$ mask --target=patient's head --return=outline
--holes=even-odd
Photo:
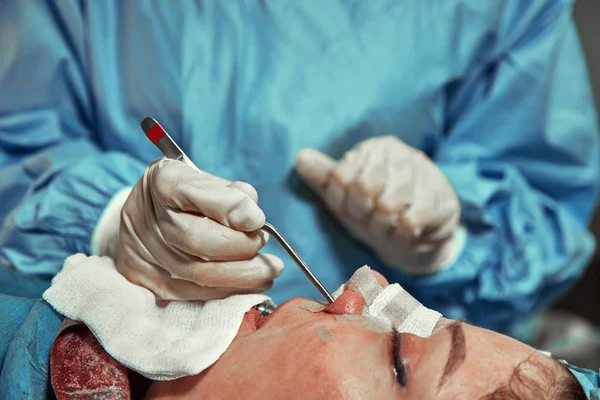
[[[562,399],[585,399],[575,378],[561,365],[521,343],[500,334],[458,322],[446,323],[430,337],[425,339],[413,335],[382,331],[360,318],[365,302],[360,294],[348,289],[330,306],[302,298],[295,298],[281,305],[270,315],[263,317],[254,309],[247,313],[235,339],[218,361],[199,375],[166,382],[154,382],[147,398],[229,399],[234,398],[257,399],[275,398],[300,399]],[[388,285],[384,278],[377,274],[377,279],[383,286]]]

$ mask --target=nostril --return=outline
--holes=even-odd
[[[350,289],[348,289],[343,293],[330,305],[325,309],[325,312],[338,315],[349,314],[358,315],[362,314],[362,311],[366,304],[366,303],[362,296],[358,293]]]

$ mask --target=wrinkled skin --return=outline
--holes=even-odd
[[[444,370],[452,342],[451,329],[440,329],[426,340],[406,333],[399,340],[402,357],[406,366],[407,384],[404,388],[398,384],[393,371],[392,332],[379,333],[372,330],[361,320],[351,320],[340,315],[361,313],[365,303],[360,294],[348,289],[329,308],[317,302],[301,298],[295,298],[281,305],[270,316],[262,317],[253,309],[247,313],[236,338],[228,349],[214,365],[199,375],[166,382],[155,382],[148,393],[147,399],[231,399],[235,398],[256,399],[477,399],[507,382],[520,362],[532,357],[560,373],[553,361],[529,347],[503,335],[465,324],[461,324],[466,346],[466,355],[464,361],[439,390],[438,383]],[[385,286],[387,281],[376,273],[379,282]]]

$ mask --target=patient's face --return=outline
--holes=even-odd
[[[516,366],[531,356],[555,369],[552,361],[529,347],[502,335],[465,324],[453,323],[425,339],[404,333],[395,339],[396,333],[376,331],[362,320],[340,316],[351,314],[360,315],[365,304],[364,299],[353,290],[347,290],[328,308],[320,303],[302,298],[295,298],[281,305],[270,316],[262,317],[253,309],[247,313],[237,336],[228,349],[215,364],[199,375],[168,382],[154,382],[147,398],[226,399],[236,398],[255,399],[277,398],[296,399],[451,399],[479,398],[508,382]],[[394,372],[395,362],[400,359],[405,366],[406,378],[404,387]],[[383,287],[388,283],[380,276],[376,276]]]

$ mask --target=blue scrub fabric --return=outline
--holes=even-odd
[[[21,399],[50,399],[54,397],[50,382],[49,371],[50,350],[55,337],[62,323],[63,317],[58,314],[44,301],[40,299],[42,293],[49,286],[50,282],[29,278],[20,273],[11,270],[0,264],[0,398],[4,400]]]
[[[68,254],[90,251],[90,236],[107,202],[121,189],[134,184],[150,161],[161,156],[140,130],[139,121],[148,115],[157,119],[201,169],[230,180],[244,180],[255,186],[268,219],[283,233],[331,291],[346,281],[357,267],[367,264],[403,286],[426,305],[447,315],[506,333],[560,296],[578,279],[595,247],[587,227],[598,193],[597,123],[585,63],[572,17],[572,0],[551,0],[355,1],[165,1],[31,2],[4,0],[0,5],[0,194],[0,259],[27,274],[49,277],[57,273]],[[459,196],[468,238],[455,263],[430,276],[411,276],[385,266],[369,249],[351,237],[321,206],[293,170],[294,156],[308,146],[337,157],[367,138],[390,134],[427,153],[446,175]],[[285,259],[286,268],[269,293],[277,303],[294,296],[320,297],[318,292],[272,240],[265,250]]]

